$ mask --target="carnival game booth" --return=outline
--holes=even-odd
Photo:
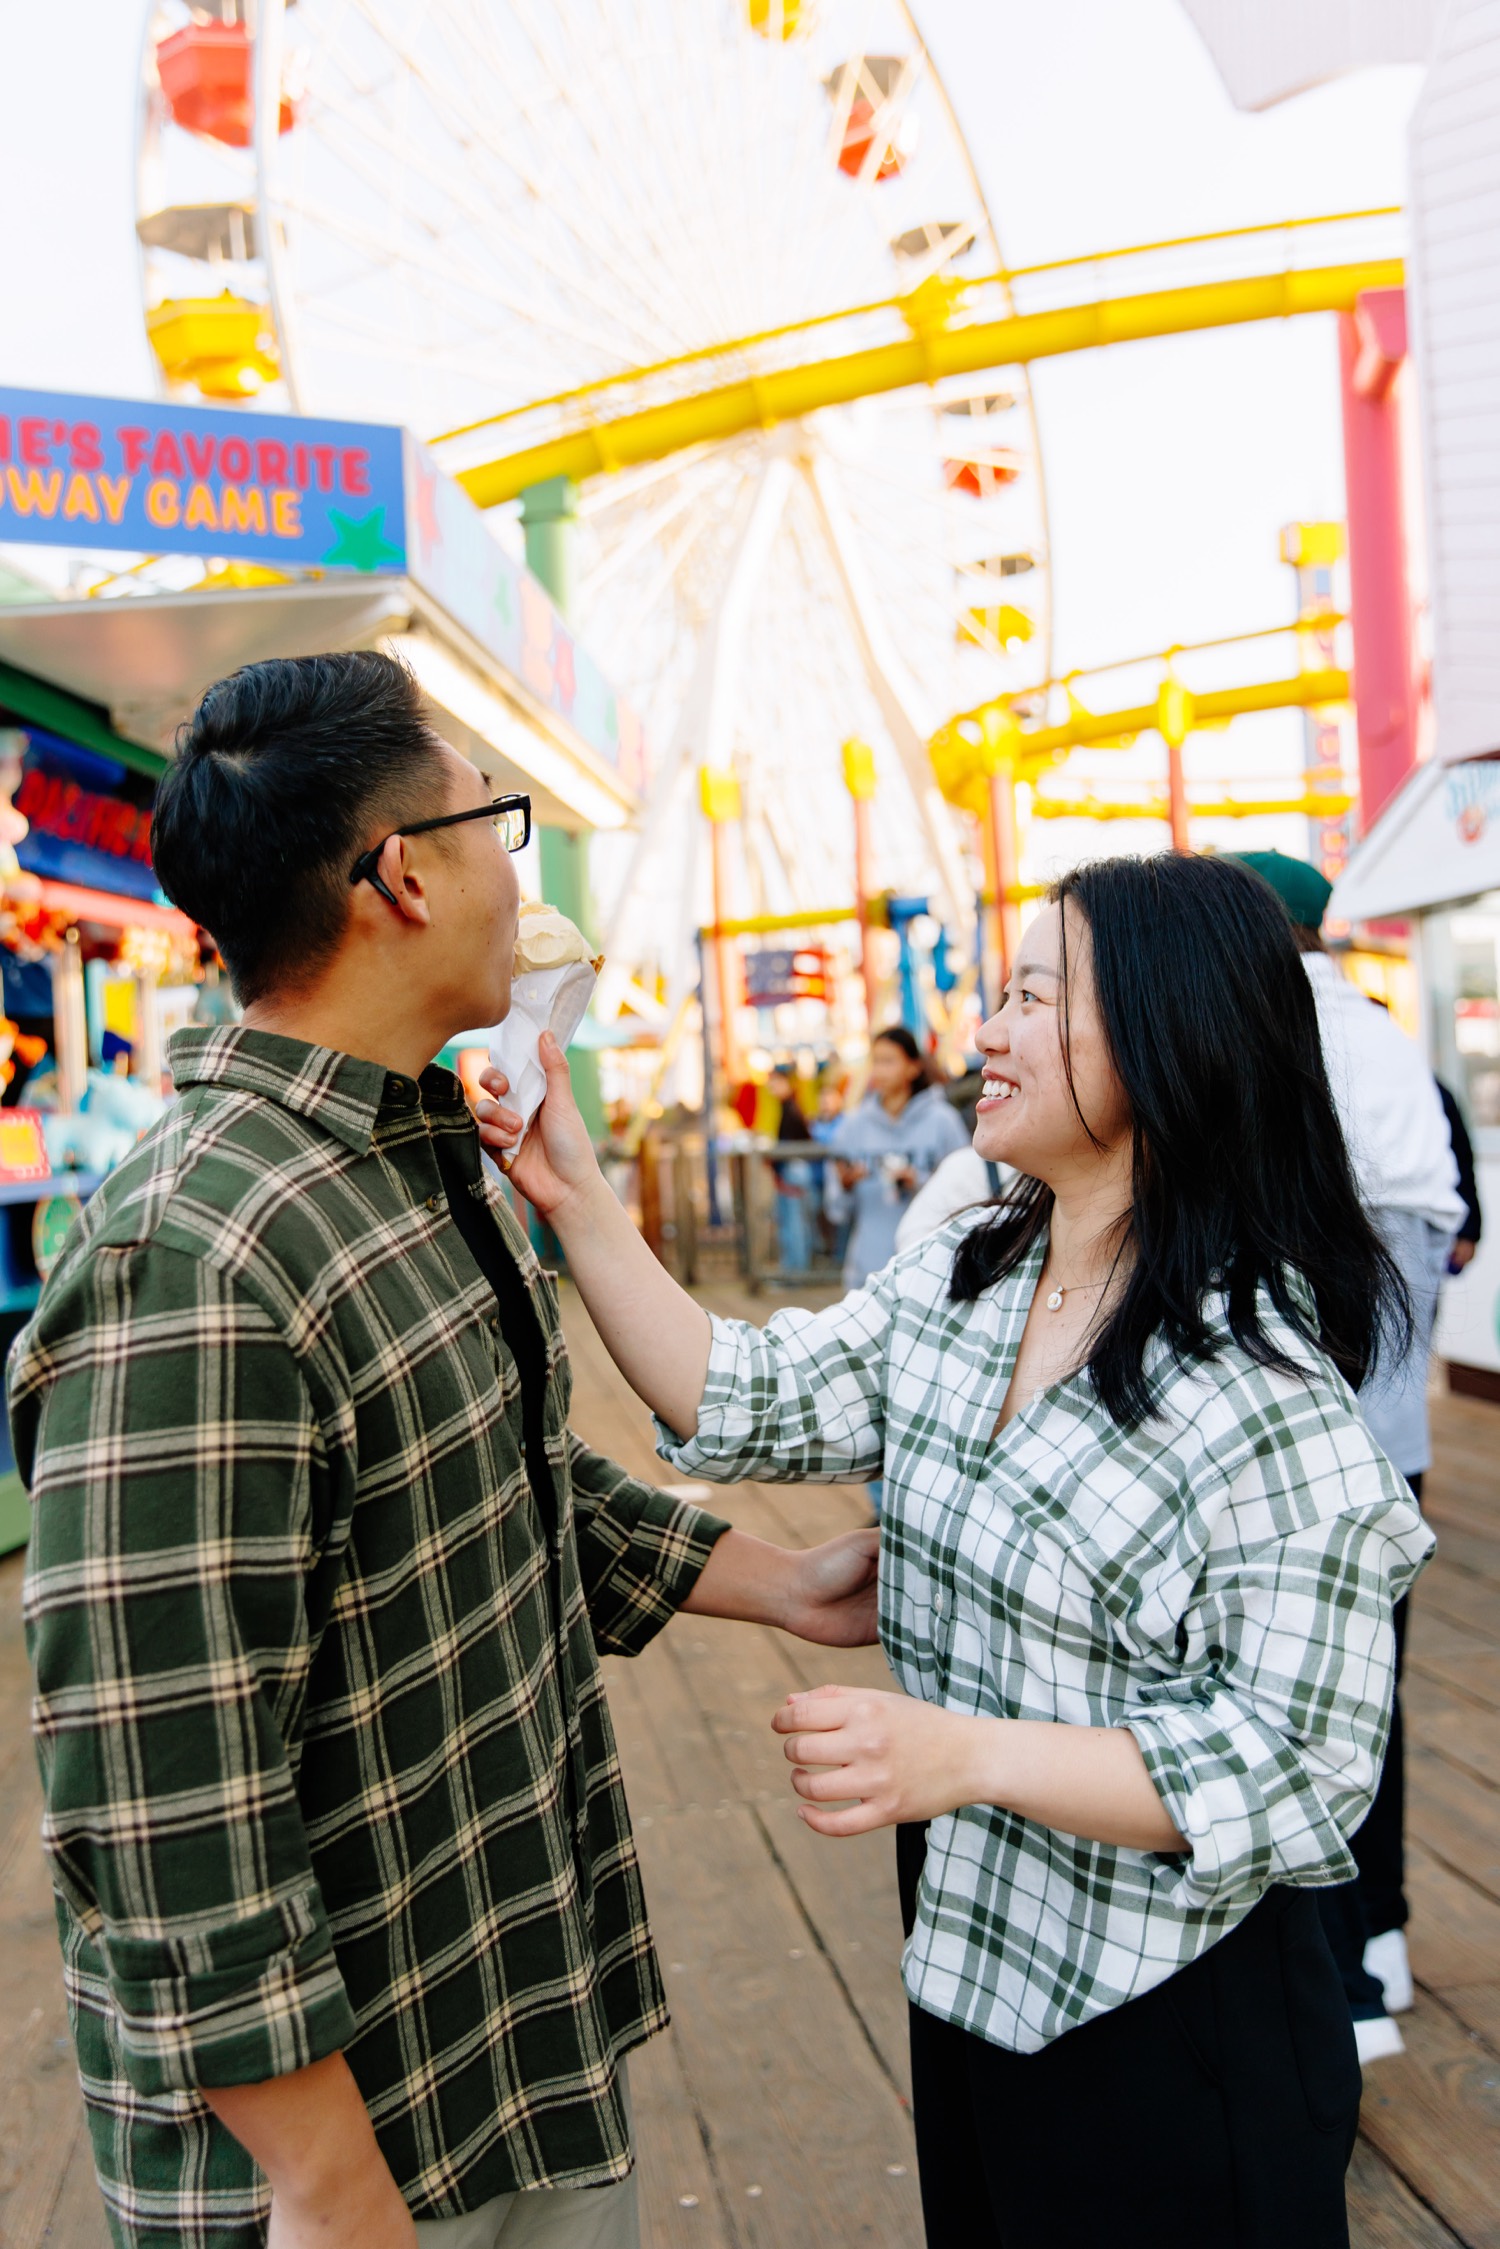
[[[1435,1070],[1459,1101],[1473,1140],[1484,1231],[1475,1259],[1442,1292],[1436,1341],[1455,1390],[1500,1401],[1500,754],[1420,765],[1359,844],[1333,893],[1329,914],[1359,924],[1399,917],[1411,921],[1421,988],[1424,1040]]]
[[[171,1029],[230,1004],[206,943],[158,892],[150,862],[151,805],[177,730],[212,680],[259,658],[381,647],[411,665],[443,734],[502,792],[528,793],[538,827],[560,838],[626,824],[638,807],[645,765],[641,731],[539,583],[413,438],[397,429],[241,411],[0,390],[0,547],[68,550],[67,595],[0,604],[0,961],[6,981],[0,1076],[14,1063],[0,1112],[0,1341],[24,1320],[77,1209],[155,1117],[170,1089],[163,1062]],[[14,1479],[0,1482],[0,1552],[25,1534]]]
[[[30,1312],[81,1205],[161,1111],[167,1089],[162,1066],[165,1038],[200,1003],[203,966],[194,926],[160,899],[148,857],[151,811],[162,758],[114,732],[105,714],[10,666],[0,665],[0,1209],[0,1353]],[[25,1537],[25,1504],[0,1424],[0,1552]]]

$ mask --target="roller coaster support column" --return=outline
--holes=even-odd
[[[1352,314],[1340,314],[1339,323],[1356,711],[1361,789],[1360,825],[1366,832],[1416,762],[1420,691],[1417,678],[1402,471],[1402,372],[1408,350],[1405,298],[1402,288],[1377,288],[1361,293]]]
[[[731,771],[704,766],[699,769],[700,803],[710,829],[712,886],[714,920],[715,992],[719,1022],[718,1060],[725,1100],[732,1099],[739,1077],[739,1061],[735,1036],[735,1017],[738,1001],[738,982],[733,943],[725,928],[728,900],[727,872],[724,859],[724,826],[740,819],[742,808],[738,778]],[[711,1084],[706,1089],[706,1107],[712,1116],[715,1090]]]
[[[1188,798],[1186,794],[1183,747],[1192,729],[1195,714],[1193,697],[1176,679],[1169,676],[1158,692],[1156,723],[1168,752],[1168,808],[1172,849],[1183,854],[1190,850]]]
[[[843,774],[851,800],[854,831],[856,911],[860,933],[860,962],[868,1031],[872,1037],[877,1027],[876,1012],[878,995],[876,969],[870,937],[872,888],[870,834],[870,806],[876,790],[876,772],[873,752],[869,745],[853,737],[844,743],[842,753]]]
[[[568,477],[557,476],[523,490],[521,515],[527,567],[543,586],[566,621],[572,616],[576,488]],[[551,825],[539,828],[540,877],[544,897],[594,939],[593,911],[589,877],[589,830],[573,834]],[[597,1053],[578,1047],[571,1056],[572,1089],[589,1131],[597,1141],[605,1130]]]
[[[985,815],[982,824],[983,853],[988,887],[994,898],[993,918],[995,977],[992,989],[995,1009],[1000,1006],[1020,935],[1019,907],[1020,855],[1015,797],[1017,756],[1020,748],[1020,728],[1012,715],[992,705],[983,713],[981,754],[987,783]]]

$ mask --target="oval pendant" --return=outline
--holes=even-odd
[[[1064,1296],[1063,1288],[1055,1288],[1045,1300],[1047,1308],[1052,1311],[1057,1311],[1062,1307]]]

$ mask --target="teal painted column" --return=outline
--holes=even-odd
[[[549,594],[564,619],[571,622],[574,580],[576,489],[570,478],[554,477],[524,490],[521,511],[527,566]],[[589,873],[590,830],[574,834],[553,826],[539,826],[540,873],[544,897],[596,941]],[[579,1108],[595,1140],[605,1133],[597,1052],[577,1047],[571,1057],[572,1082]]]

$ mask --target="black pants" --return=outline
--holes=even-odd
[[[1274,1888],[1239,1926],[1164,1984],[1029,2055],[1015,2054],[913,2007],[910,2012],[915,2124],[928,2249],[1163,2249],[1172,2242],[1213,2244],[1213,2249],[1348,2249],[1344,2177],[1357,2129],[1361,2085],[1347,2006],[1311,1891]],[[915,1827],[898,1833],[904,1908],[910,1910],[925,1834]]]

